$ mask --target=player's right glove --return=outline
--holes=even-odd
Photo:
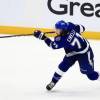
[[[37,38],[39,38],[41,40],[45,40],[47,37],[43,34],[45,33],[40,32],[42,31],[37,30],[35,31],[34,31],[33,35]]]

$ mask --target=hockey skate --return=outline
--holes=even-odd
[[[55,85],[55,83],[51,82],[46,86],[46,88],[48,91],[52,90]]]

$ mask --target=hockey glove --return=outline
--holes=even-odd
[[[45,33],[40,32],[42,31],[37,30],[35,31],[34,31],[33,35],[37,38],[39,38],[41,40],[45,40],[47,37],[43,34]]]

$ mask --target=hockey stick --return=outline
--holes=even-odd
[[[0,38],[8,38],[15,37],[28,36],[32,36],[34,34],[22,34],[18,35],[14,35],[4,36],[0,36]],[[54,33],[56,32],[52,31],[50,32],[44,32],[44,34]]]

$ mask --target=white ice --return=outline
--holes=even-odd
[[[45,45],[43,42],[38,40],[33,37],[22,37],[18,38],[0,39],[0,100],[100,100],[100,81],[96,81],[92,82],[93,81],[88,80],[86,76],[81,74],[79,68],[79,66],[77,62],[76,63],[63,77],[57,85],[51,92],[47,92],[45,88],[48,83],[49,83],[51,79],[53,74],[57,68],[58,65],[62,60],[64,56],[64,52],[63,49],[57,50],[53,50]],[[89,40],[94,52],[95,56],[95,70],[99,71],[100,73],[100,41]]]

